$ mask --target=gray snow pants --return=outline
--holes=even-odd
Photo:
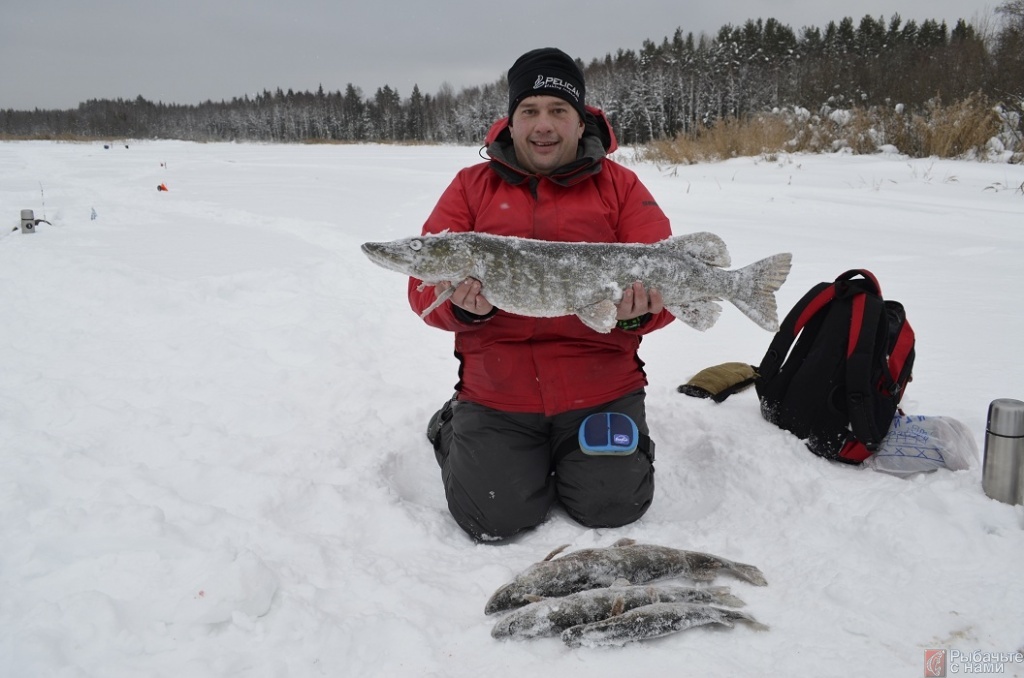
[[[559,501],[574,520],[588,527],[617,527],[638,520],[651,505],[654,489],[653,446],[625,457],[585,455],[575,442],[581,422],[592,413],[619,412],[631,416],[644,436],[650,434],[645,419],[645,392],[638,391],[601,406],[551,415],[501,412],[475,403],[453,400],[433,420],[435,447],[450,512],[461,527],[478,542],[500,541],[543,522],[553,504]]]

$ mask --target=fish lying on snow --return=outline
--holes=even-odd
[[[767,582],[759,569],[754,566],[735,562],[710,554],[680,550],[658,545],[639,544],[631,539],[621,539],[610,547],[583,549],[555,558],[566,546],[561,547],[548,555],[543,561],[533,564],[495,592],[486,604],[484,613],[491,614],[527,605],[533,596],[549,597],[566,595],[580,591],[609,586],[617,580],[624,579],[634,585],[672,577],[681,577],[700,582],[712,581],[721,570],[757,586],[765,586]]]
[[[714,587],[696,588],[671,584],[635,586],[617,582],[608,588],[593,589],[555,598],[526,597],[534,601],[507,614],[496,623],[491,632],[492,637],[524,639],[557,635],[568,628],[604,620],[635,608],[660,602],[679,602],[722,605],[739,607],[744,605],[743,601],[732,595],[727,587]]]
[[[597,622],[571,627],[561,634],[562,642],[571,647],[611,645],[622,645],[629,642],[656,638],[698,626],[716,624],[732,627],[736,621],[747,623],[757,630],[766,630],[767,626],[761,624],[745,612],[706,605],[665,602],[649,604]]]
[[[482,293],[493,305],[509,313],[534,317],[577,315],[584,324],[603,334],[615,327],[617,307],[625,289],[637,281],[660,292],[671,314],[702,332],[714,325],[722,309],[715,300],[728,300],[764,329],[774,332],[779,328],[774,293],[785,281],[791,267],[791,254],[777,254],[737,270],[724,270],[731,260],[725,243],[713,233],[698,233],[671,237],[655,244],[554,242],[473,232],[463,232],[407,238],[388,242],[362,244],[362,250],[371,261],[387,269],[405,273],[430,286],[446,281],[454,284],[423,312],[424,317],[447,299],[456,284],[470,276],[482,282]]]

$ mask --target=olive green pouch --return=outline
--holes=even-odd
[[[678,391],[687,395],[700,398],[710,398],[719,404],[732,395],[753,386],[756,376],[755,368],[749,364],[738,362],[728,362],[701,370],[686,383],[678,387]]]

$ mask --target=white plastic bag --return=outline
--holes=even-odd
[[[959,421],[950,417],[917,415],[907,416],[896,414],[889,431],[876,452],[866,461],[866,465],[878,471],[901,475],[932,471],[938,468],[945,468],[956,471],[968,469],[975,465],[979,457],[977,445],[969,430]]]

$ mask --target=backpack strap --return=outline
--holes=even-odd
[[[869,451],[875,450],[887,431],[879,431],[874,422],[874,393],[878,386],[870,381],[873,370],[872,360],[876,343],[887,338],[879,335],[879,331],[887,332],[887,327],[880,327],[880,319],[886,316],[884,302],[880,297],[859,289],[852,290],[850,330],[847,351],[846,380],[848,413],[852,430],[856,438],[860,440]]]
[[[878,296],[882,296],[880,285],[877,278],[873,273],[866,269],[852,269],[845,272],[836,278],[836,283],[839,288],[843,289],[846,282],[851,281],[859,276],[865,280],[857,282],[859,285],[868,289]]]
[[[901,396],[901,391],[905,384],[900,382],[908,363],[912,363],[915,344],[915,334],[910,324],[907,320],[902,304],[890,300],[885,302],[888,312],[892,313],[898,320],[899,330],[894,340],[890,339],[890,354],[888,362],[889,372],[893,382],[890,388],[890,392],[898,401]]]
[[[822,283],[816,284],[790,311],[781,324],[757,370],[757,379],[769,382],[776,376],[792,345],[803,328],[811,319],[835,297],[836,289],[834,283]]]

